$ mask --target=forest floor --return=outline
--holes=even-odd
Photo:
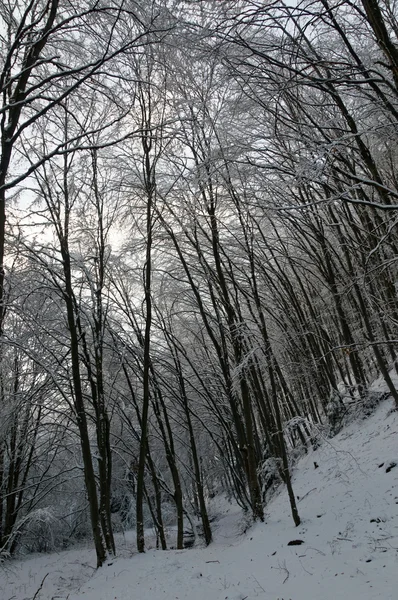
[[[134,537],[132,533],[119,542],[119,556],[97,571],[93,550],[80,549],[10,561],[0,565],[0,600],[79,600],[338,600],[395,600],[398,596],[398,413],[391,412],[392,400],[385,400],[369,418],[352,423],[333,438],[324,440],[320,447],[303,457],[295,466],[293,483],[302,523],[297,529],[292,520],[286,492],[283,488],[267,505],[265,523],[257,524],[245,531],[245,520],[238,508],[230,505],[228,511],[213,524],[215,541],[208,547],[168,551],[150,550],[140,555],[134,552]],[[302,545],[288,546],[291,540],[302,540]]]

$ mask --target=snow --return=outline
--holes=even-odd
[[[391,411],[392,403],[387,399],[369,419],[352,423],[334,438],[324,440],[321,446],[301,459],[295,468],[293,482],[302,524],[297,529],[292,522],[286,491],[282,489],[266,508],[266,524],[257,524],[245,531],[247,520],[237,507],[229,505],[228,511],[214,526],[215,541],[209,547],[165,552],[152,549],[141,555],[134,552],[134,536],[132,532],[123,540],[119,540],[119,556],[101,569],[95,570],[94,552],[90,549],[81,549],[5,562],[0,567],[0,599],[7,600],[36,600],[252,600],[256,598],[263,600],[391,600],[397,598],[398,536],[398,413]],[[302,545],[288,546],[291,540],[303,540]]]

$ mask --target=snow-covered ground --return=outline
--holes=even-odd
[[[286,491],[282,490],[268,505],[266,523],[256,525],[244,533],[244,519],[238,509],[231,507],[228,512],[215,526],[215,541],[210,547],[166,552],[151,550],[142,555],[135,554],[133,537],[128,536],[121,546],[121,555],[96,572],[93,550],[75,550],[49,555],[36,556],[0,565],[0,600],[62,600],[252,600],[256,598],[263,600],[397,600],[398,591],[398,413],[389,413],[393,403],[388,399],[366,420],[351,424],[333,439],[325,440],[317,451],[312,451],[299,462],[294,473],[294,484],[302,525],[296,529],[292,522]],[[303,540],[302,545],[288,546],[290,540]]]

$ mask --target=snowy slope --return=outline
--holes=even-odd
[[[164,552],[152,550],[143,555],[134,554],[127,541],[120,557],[98,571],[94,569],[95,560],[92,550],[76,550],[7,563],[0,567],[0,600],[19,600],[32,599],[46,576],[36,599],[137,600],[297,600],[397,600],[398,591],[398,413],[389,414],[392,401],[385,401],[369,419],[351,425],[331,440],[326,440],[317,451],[312,451],[299,462],[294,473],[294,483],[302,525],[296,529],[292,521],[285,489],[268,504],[266,523],[256,525],[243,535],[242,515],[234,507],[216,526],[214,543],[208,548]],[[304,544],[288,547],[288,541],[301,539]]]

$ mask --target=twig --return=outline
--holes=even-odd
[[[93,569],[95,572],[97,569],[88,563],[81,563],[82,566]]]
[[[306,569],[302,563],[302,560],[301,562],[300,558],[299,556],[299,561],[302,568],[306,573],[312,576],[314,574],[312,573]]]
[[[279,562],[278,567],[272,567],[271,565],[271,568],[277,569],[283,571],[285,571],[286,575],[285,579],[283,580],[283,584],[289,579],[290,573],[287,568],[286,565],[286,561],[283,562],[285,563],[281,566]]]
[[[36,600],[37,597],[41,590],[42,590],[43,586],[45,580],[49,574],[48,572],[43,578],[39,587],[35,593],[32,599],[32,600]]]
[[[221,561],[217,560],[210,560],[205,562],[208,564],[209,563],[218,563]]]
[[[317,490],[317,488],[314,488],[310,490],[309,490],[304,496],[300,497],[301,498],[297,501],[300,502],[306,497],[313,491]]]
[[[313,550],[317,552],[323,556],[326,556],[326,554],[318,549],[313,547],[307,547],[307,551],[309,550]],[[306,556],[306,554],[304,555],[299,555],[302,556]]]
[[[265,593],[267,592],[265,590],[254,575],[252,574],[253,579],[254,579],[261,590]]]

